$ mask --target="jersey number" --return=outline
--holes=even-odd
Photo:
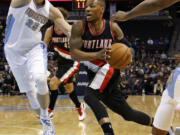
[[[36,31],[39,25],[39,23],[35,22],[31,19],[27,19],[29,20],[26,22],[26,25],[34,31]]]
[[[12,29],[13,25],[15,21],[15,19],[11,13],[7,18],[6,23],[5,36],[4,43],[7,43]]]

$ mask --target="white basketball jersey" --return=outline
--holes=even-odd
[[[45,5],[43,6],[37,6],[34,2],[34,0],[30,0],[32,1],[27,5],[23,7],[17,8],[10,7],[9,10],[6,23],[6,34],[4,42],[5,43],[7,48],[10,48],[14,50],[25,51],[29,50],[30,49],[41,42],[43,42],[41,40],[42,36],[40,30],[42,26],[46,23],[47,23],[49,16],[50,4],[48,0],[45,0]]]

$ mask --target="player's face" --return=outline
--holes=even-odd
[[[34,0],[36,4],[41,6],[45,0]]]
[[[85,13],[86,13],[86,17],[87,21],[91,21],[89,22],[94,21],[95,21],[99,19],[103,16],[104,10],[104,8],[99,1],[95,0],[88,0],[86,4]]]

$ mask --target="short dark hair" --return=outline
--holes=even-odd
[[[106,4],[105,0],[96,0],[99,1],[104,7],[105,8],[106,8]]]
[[[65,8],[61,7],[57,8],[60,10],[65,19],[67,19],[69,17],[69,13]]]

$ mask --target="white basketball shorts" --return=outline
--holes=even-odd
[[[30,91],[35,88],[35,82],[32,77],[40,73],[41,74],[45,74],[46,76],[48,72],[47,69],[47,51],[46,46],[44,43],[40,43],[27,52],[27,51],[24,53],[18,52],[18,50],[12,49],[9,47],[5,45],[4,49],[6,58],[14,76],[16,80],[19,87],[21,93],[26,93],[24,92]]]

